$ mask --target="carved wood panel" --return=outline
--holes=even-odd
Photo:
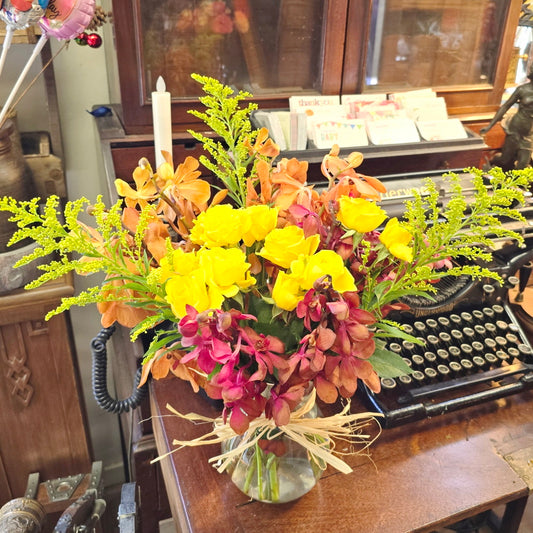
[[[0,406],[0,492],[0,506],[9,500],[24,495],[28,474],[39,471],[42,479],[52,479],[86,472],[90,469],[91,457],[83,403],[67,315],[56,316],[47,322],[43,320],[47,311],[57,306],[59,302],[55,294],[51,299],[49,290],[36,289],[28,301],[28,293],[20,295],[20,301],[12,297],[0,298]]]

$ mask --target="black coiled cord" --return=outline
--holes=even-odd
[[[140,382],[142,373],[142,368],[138,369],[135,375],[133,386],[133,390],[129,398],[121,400],[116,400],[109,394],[107,386],[107,351],[106,344],[109,339],[115,330],[115,326],[113,325],[107,328],[103,328],[91,341],[92,361],[92,386],[94,398],[100,407],[108,412],[120,414],[134,409],[139,406],[146,396],[148,390],[146,382],[140,389],[138,386]]]

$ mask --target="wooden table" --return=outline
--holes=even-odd
[[[337,533],[387,533],[428,532],[507,503],[500,531],[510,533],[517,530],[529,493],[528,480],[533,480],[533,434],[533,392],[529,392],[397,428],[385,430],[371,448],[371,457],[353,457],[348,460],[354,471],[346,475],[328,467],[316,487],[296,502],[274,505],[251,501],[232,484],[228,475],[218,473],[207,461],[219,452],[218,445],[181,449],[162,461],[163,473],[175,522],[183,532],[215,533],[222,532],[300,532],[329,531]],[[172,438],[191,439],[209,431],[209,427],[192,424],[167,413],[167,402],[182,413],[193,412],[215,417],[218,412],[206,399],[192,392],[188,383],[171,378],[152,383],[151,406],[158,450],[162,455],[172,448]],[[354,400],[353,409],[364,410],[363,406]]]

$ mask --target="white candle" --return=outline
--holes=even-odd
[[[152,108],[153,118],[154,140],[156,169],[165,161],[161,151],[168,151],[172,156],[172,129],[171,106],[171,100],[170,93],[166,91],[166,86],[163,78],[159,76],[156,83],[156,91],[152,92]]]

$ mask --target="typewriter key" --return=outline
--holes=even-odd
[[[512,333],[507,333],[505,336],[506,339],[509,343],[514,344],[520,344],[520,340],[516,334]]]
[[[498,358],[495,354],[491,353],[485,353],[483,357],[487,363],[490,367],[494,367],[497,366],[499,361]]]
[[[408,388],[412,385],[413,381],[411,377],[411,375],[403,375],[398,378],[399,385],[400,383],[404,388]]]
[[[450,368],[444,364],[439,364],[437,367],[437,372],[440,379],[444,380],[449,378],[450,372]]]
[[[502,332],[507,331],[509,326],[509,325],[506,321],[502,320],[497,320],[495,323],[496,327]]]
[[[491,338],[486,338],[484,341],[485,346],[490,350],[498,350],[496,342]]]
[[[450,314],[448,318],[449,318],[451,326],[453,327],[457,327],[461,326],[462,322],[461,318],[459,315],[455,314]]]
[[[508,343],[507,339],[501,336],[498,336],[494,337],[494,341],[495,341],[499,348],[505,348],[508,344]]]
[[[478,354],[483,353],[485,348],[483,344],[484,343],[482,343],[478,341],[474,341],[471,345],[474,352]]]
[[[492,307],[493,310],[495,314],[495,316],[503,315],[504,313],[504,307],[498,304],[494,304]]]
[[[414,333],[414,327],[409,324],[402,324],[401,327],[402,330],[406,333],[410,335],[413,335]]]
[[[449,345],[451,342],[451,337],[449,333],[442,331],[444,332],[440,332],[438,336],[442,344],[445,346]]]
[[[519,344],[517,348],[521,354],[523,358],[527,358],[531,357],[532,353],[532,350],[528,345],[524,344]]]
[[[474,366],[471,360],[465,358],[460,360],[460,364],[463,369],[467,372],[471,372],[472,371]]]
[[[454,359],[458,359],[460,357],[461,353],[461,351],[459,347],[455,346],[450,346],[448,349],[448,351],[450,355],[450,357]]]
[[[448,330],[450,327],[450,321],[447,317],[441,316],[440,315],[437,319],[438,322],[440,327],[446,330]]]
[[[454,375],[458,375],[462,373],[462,367],[460,363],[456,361],[452,361],[449,365],[450,371],[453,372]]]
[[[425,365],[425,361],[424,357],[418,354],[414,354],[411,358],[412,362],[412,368],[419,369],[423,369]]]
[[[404,357],[402,358],[405,363],[410,367],[412,367],[412,363],[411,359],[407,358],[408,357]]]
[[[391,391],[395,389],[396,387],[396,383],[395,379],[391,378],[381,378],[381,384],[383,391],[384,392]]]
[[[473,349],[471,345],[464,343],[460,345],[460,349],[463,356],[468,357],[468,358],[472,356]]]
[[[412,357],[412,354],[416,352],[416,346],[413,342],[407,341],[403,340],[405,341],[402,341],[402,354],[407,357]]]
[[[511,322],[509,322],[508,325],[509,331],[513,333],[518,334],[520,330],[520,328],[515,324]]]
[[[501,363],[500,364],[505,362],[506,363],[510,362],[510,357],[508,353],[506,351],[502,350],[497,350],[495,353],[495,355],[499,361]]]
[[[450,333],[451,337],[454,341],[455,342],[460,344],[464,340],[464,336],[462,332],[460,330],[456,329],[452,329]]]
[[[402,348],[400,344],[396,343],[390,343],[388,347],[390,351],[396,353],[396,354],[400,354],[402,350]]]
[[[435,362],[437,358],[437,356],[434,352],[426,351],[423,356],[426,363],[430,365],[433,365]]]
[[[413,324],[413,328],[419,333],[425,335],[426,333],[427,328],[425,323],[421,321],[415,321]]]
[[[463,334],[467,342],[472,342],[474,339],[476,335],[474,329],[473,329],[470,327],[467,327],[463,328]]]
[[[486,336],[487,332],[485,327],[479,324],[477,324],[474,326],[474,330],[478,339],[484,339]]]
[[[425,322],[426,322],[426,326],[431,329],[435,329],[438,328],[438,321],[432,318],[428,318]]]
[[[494,318],[495,314],[494,310],[488,307],[486,307],[482,309],[482,311],[486,318],[490,319],[491,320]]]
[[[485,317],[482,311],[478,309],[476,309],[472,311],[472,315],[475,321],[480,322],[478,323],[483,323],[485,319]]]
[[[463,322],[464,323],[469,325],[473,323],[473,319],[472,315],[468,312],[465,311],[460,313],[460,316]]]
[[[521,353],[518,349],[513,347],[509,347],[508,349],[507,347],[507,352],[510,358],[515,358],[522,359],[521,357]]]
[[[437,372],[434,368],[429,367],[424,369],[424,373],[427,379],[425,380],[429,382],[430,382],[434,381],[437,377],[438,373]]]
[[[450,354],[448,350],[442,349],[438,349],[437,352],[437,357],[443,362],[447,363],[450,359]]]
[[[481,370],[483,370],[485,367],[486,369],[487,364],[486,360],[483,357],[479,356],[474,356],[472,359],[474,366]]]
[[[438,349],[439,345],[439,339],[437,336],[433,335],[428,335],[426,339],[426,342],[430,350],[434,350]]]
[[[487,332],[487,335],[494,336],[497,334],[497,328],[495,324],[490,322],[486,322],[484,326]]]
[[[425,378],[425,374],[422,372],[417,370],[410,374],[410,375],[412,379],[415,386],[419,386],[423,384]]]

